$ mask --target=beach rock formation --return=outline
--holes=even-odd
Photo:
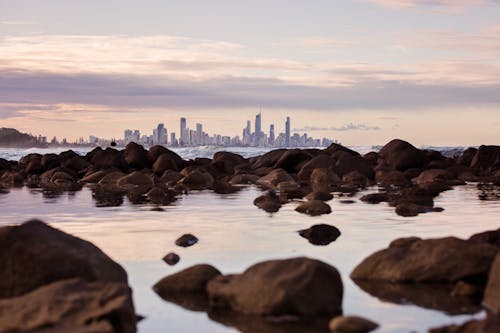
[[[180,256],[173,252],[171,252],[169,253],[163,257],[163,261],[167,263],[167,264],[172,266],[177,264],[180,260]]]
[[[374,330],[380,326],[378,324],[368,319],[357,316],[339,316],[332,319],[329,324],[330,331],[334,333],[367,333]]]
[[[484,296],[483,303],[486,307],[494,313],[500,315],[500,252],[496,257],[492,265],[489,275],[487,286],[485,290]]]
[[[295,210],[301,213],[307,214],[312,216],[316,216],[326,214],[330,214],[332,211],[330,206],[324,202],[320,200],[314,200],[310,201],[306,201],[297,206]]]
[[[465,323],[461,325],[453,325],[430,329],[427,333],[498,333],[500,330],[500,316],[494,315],[488,315],[487,318],[480,320],[472,320]]]
[[[32,220],[20,225],[0,228],[0,260],[2,268],[0,272],[0,298],[20,296],[46,284],[65,279],[74,278],[79,278],[86,281],[114,282],[127,283],[127,275],[124,269],[91,243],[57,230],[38,220]]]
[[[191,234],[185,234],[181,236],[175,241],[175,243],[176,245],[182,247],[188,247],[193,245],[197,243],[198,242],[198,238]]]
[[[335,268],[320,261],[301,257],[291,259],[266,261],[253,265],[241,274],[218,276],[208,282],[207,289],[211,309],[228,310],[250,315],[258,315],[262,316],[269,315],[289,315],[302,317],[326,315],[331,316],[340,314],[342,310],[343,287],[340,275]]]
[[[199,265],[192,266],[174,274],[168,276],[160,280],[153,286],[153,290],[158,294],[163,296],[171,294],[186,293],[205,293],[207,283],[222,273],[213,266],[206,264],[197,264]]]
[[[280,200],[279,198],[274,191],[268,191],[268,192],[261,196],[257,197],[254,201],[254,205],[261,209],[262,209],[267,212],[272,213],[279,211],[282,205]]]
[[[97,281],[91,282],[78,278],[60,280],[47,284],[20,296],[0,300],[0,332],[73,332],[132,333],[136,332],[136,319],[130,289],[126,283]]]
[[[419,168],[423,167],[427,163],[427,159],[423,151],[419,150],[409,143],[405,141],[397,139],[394,139],[388,143],[379,151],[379,155],[385,164],[392,168],[400,171],[404,171],[413,168]]]
[[[326,224],[318,224],[310,227],[310,228],[298,231],[299,235],[307,239],[311,244],[316,245],[327,245],[336,240],[341,234],[340,230],[333,226]]]

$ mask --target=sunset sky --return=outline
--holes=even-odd
[[[110,1],[0,0],[0,127],[14,127],[23,131],[50,136],[66,137],[71,140],[91,134],[101,137],[122,137],[124,128],[138,129],[149,135],[158,122],[164,122],[169,132],[179,132],[179,116],[187,116],[189,128],[201,121],[208,133],[240,135],[246,121],[262,110],[264,130],[273,122],[279,132],[284,131],[285,116],[291,116],[293,129],[318,137],[328,136],[349,145],[383,144],[396,136],[420,145],[471,145],[500,144],[500,0],[278,0],[146,1],[114,0]]]

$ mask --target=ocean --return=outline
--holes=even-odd
[[[334,266],[340,271],[345,289],[343,307],[345,314],[362,316],[378,322],[381,326],[376,332],[400,333],[426,332],[429,328],[483,317],[484,313],[465,314],[465,308],[437,310],[440,295],[428,294],[420,302],[404,297],[396,299],[372,295],[364,291],[350,280],[349,275],[355,266],[372,253],[387,246],[393,240],[400,237],[416,236],[424,238],[451,236],[468,237],[475,233],[499,228],[500,202],[478,200],[479,191],[474,182],[443,193],[435,199],[435,205],[444,208],[444,212],[423,214],[409,218],[397,216],[393,208],[384,203],[373,205],[361,202],[358,197],[377,189],[371,188],[352,197],[353,203],[345,204],[337,196],[330,202],[333,212],[328,215],[312,217],[294,212],[298,202],[288,203],[278,213],[270,214],[256,208],[252,201],[262,193],[256,186],[246,186],[234,194],[217,194],[211,191],[193,191],[160,211],[153,211],[149,204],[132,204],[125,198],[122,205],[115,207],[98,207],[88,188],[56,196],[45,193],[41,189],[15,188],[0,193],[0,226],[20,223],[32,218],[38,218],[62,230],[92,242],[127,270],[137,313],[146,317],[139,324],[139,333],[187,333],[191,332],[220,333],[246,331],[240,326],[240,331],[228,322],[220,323],[203,312],[194,312],[163,300],[152,291],[151,286],[163,277],[195,264],[209,263],[224,273],[237,273],[262,260],[305,256],[321,260]],[[336,241],[327,246],[313,246],[295,232],[318,223],[335,225],[343,233]],[[183,158],[211,157],[218,148],[197,147],[175,149]],[[200,239],[199,243],[189,248],[180,248],[174,245],[175,239],[185,233],[192,233]],[[36,150],[0,149],[0,157],[14,159]],[[170,251],[178,253],[182,260],[175,266],[167,266],[161,258]],[[258,155],[266,151],[255,148],[236,148],[231,150],[246,156]],[[363,147],[365,153],[373,147]],[[83,154],[88,150],[75,150]]]

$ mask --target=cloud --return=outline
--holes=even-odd
[[[300,132],[304,132],[325,131],[350,131],[354,130],[367,131],[376,131],[381,129],[381,128],[377,126],[373,126],[362,124],[358,124],[348,123],[348,124],[338,127],[330,126],[332,127],[316,127],[306,126],[302,128],[294,129],[293,130],[293,131]]]
[[[478,5],[489,3],[498,3],[498,0],[367,0],[384,6],[391,7],[415,7],[419,6],[440,7],[451,7],[456,8],[469,6]]]
[[[326,37],[318,36],[310,36],[312,37],[307,37],[289,40],[285,41],[276,45],[285,46],[300,47],[323,48],[328,48],[345,47],[354,46],[358,44],[357,42],[350,40],[335,39]]]

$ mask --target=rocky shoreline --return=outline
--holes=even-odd
[[[402,140],[392,140],[380,150],[363,156],[336,143],[325,150],[278,149],[257,157],[247,159],[230,152],[216,153],[212,159],[201,158],[187,161],[161,145],[147,149],[132,143],[122,150],[96,148],[84,157],[70,151],[59,154],[29,154],[17,162],[0,160],[0,188],[4,191],[17,186],[41,188],[48,194],[54,195],[88,186],[98,206],[116,206],[122,204],[125,195],[132,203],[148,203],[157,210],[193,190],[209,190],[219,193],[232,193],[251,183],[259,186],[265,192],[253,201],[256,207],[271,213],[292,202],[299,202],[296,211],[312,216],[333,213],[328,202],[335,197],[346,198],[369,187],[378,186],[378,192],[364,195],[360,199],[368,204],[388,203],[397,214],[405,217],[444,210],[434,206],[434,198],[444,191],[467,182],[477,182],[481,190],[479,200],[497,200],[500,181],[500,146],[486,146],[467,149],[460,157],[448,158],[435,151],[421,150]],[[131,289],[124,269],[91,243],[57,230],[40,221],[32,220],[20,225],[0,228],[0,332],[135,332],[141,317],[135,314]],[[258,262],[239,274],[223,274],[214,266],[199,264],[162,278],[152,288],[165,300],[194,311],[205,311],[211,319],[245,332],[368,332],[377,328],[376,319],[343,314],[343,280],[335,267],[312,258],[299,257]],[[459,325],[430,329],[429,333],[491,333],[500,331],[500,229],[477,234],[467,239],[449,237],[436,239],[404,238],[394,240],[387,247],[365,258],[351,273],[350,278],[367,293],[389,302],[404,302],[453,314],[471,314],[485,311],[485,318]],[[297,232],[312,244],[326,246],[341,236],[341,230],[326,224],[318,224]],[[175,242],[176,247],[196,246],[197,237],[186,233]],[[173,251],[163,258],[170,265],[175,265],[180,258]]]

